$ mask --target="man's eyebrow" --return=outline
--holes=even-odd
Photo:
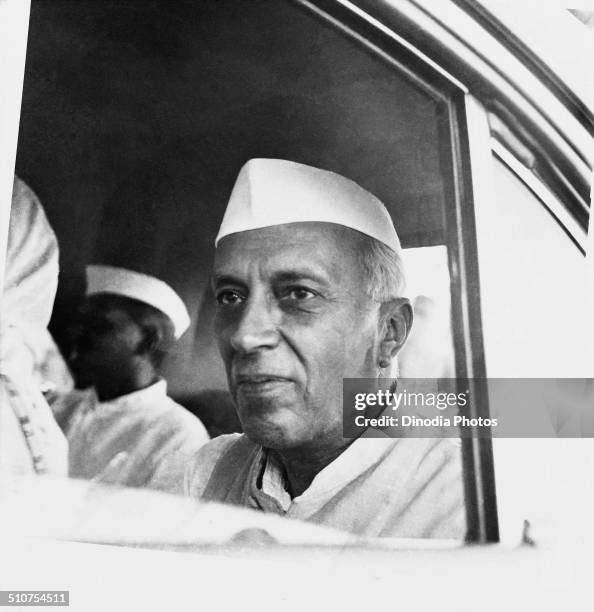
[[[238,278],[228,274],[213,274],[211,278],[211,287],[215,288],[222,285],[226,285],[245,286],[245,283],[238,279]]]
[[[272,278],[273,282],[282,283],[303,281],[307,279],[315,282],[320,285],[327,286],[330,284],[330,278],[326,275],[310,268],[298,268],[300,269],[282,270],[273,273]],[[218,274],[214,273],[211,278],[211,285],[213,289],[226,285],[238,286],[243,288],[247,287],[245,281],[231,274]]]
[[[280,271],[274,274],[273,278],[275,282],[294,282],[307,279],[315,282],[321,285],[327,286],[331,280],[325,275],[309,268],[303,268],[301,269],[295,269],[284,271]]]

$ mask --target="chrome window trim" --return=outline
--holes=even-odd
[[[348,0],[338,0],[343,6],[381,32],[414,54],[437,72],[446,78],[463,92],[468,94],[468,88],[460,81],[425,54],[393,30],[389,28]],[[347,32],[361,42],[368,44],[366,40],[339,20],[333,17],[316,4],[316,0],[296,0],[302,5],[308,8],[313,12],[322,17],[339,29]]]
[[[590,220],[587,239],[586,240],[586,271],[587,277],[586,282],[588,283],[587,292],[590,312],[594,312],[594,215],[590,215]],[[584,334],[590,336],[590,376],[594,377],[594,317],[592,317],[590,323],[590,329],[584,330]],[[592,189],[590,192],[590,210],[592,210],[592,204],[594,201],[594,170],[592,173]]]
[[[586,129],[592,131],[594,127],[594,89],[585,77],[584,58],[594,56],[594,38],[585,26],[560,3],[544,3],[540,0],[524,0],[512,4],[494,0],[452,0],[500,41],[545,84]],[[551,36],[551,30],[543,27],[543,23],[549,23],[555,27],[555,36]]]
[[[507,148],[495,138],[491,137],[490,142],[490,147],[492,151],[526,186],[542,203],[584,254],[586,253],[587,233],[586,229],[576,221],[552,191],[539,180],[531,170],[527,167]]]

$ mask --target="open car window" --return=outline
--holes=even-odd
[[[460,276],[463,243],[460,210],[471,212],[469,194],[458,190],[463,183],[463,93],[438,71],[428,67],[404,47],[383,49],[384,39],[367,43],[293,2],[216,2],[191,4],[64,2],[32,4],[17,166],[17,173],[36,188],[61,243],[60,286],[51,328],[66,354],[68,350],[67,324],[81,289],[84,265],[95,261],[129,268],[154,270],[177,290],[188,306],[193,324],[164,366],[170,394],[198,415],[214,434],[239,430],[213,334],[214,302],[209,283],[214,241],[237,170],[250,157],[285,158],[330,170],[351,178],[383,200],[392,218],[405,251],[411,299],[418,309],[415,332],[398,365],[407,377],[445,378],[468,375],[463,306],[466,279]]]
[[[152,271],[173,286],[188,306],[192,324],[163,366],[170,395],[201,419],[213,437],[240,430],[214,334],[215,303],[210,286],[215,239],[234,180],[245,160],[256,157],[288,159],[334,171],[355,181],[384,201],[402,242],[410,298],[417,312],[414,331],[398,362],[399,375],[409,378],[452,379],[470,390],[473,401],[466,408],[469,418],[489,417],[489,394],[483,382],[486,377],[585,377],[589,346],[578,341],[586,316],[584,228],[589,212],[584,199],[582,140],[572,149],[549,124],[539,125],[516,94],[472,61],[456,71],[452,57],[457,47],[423,21],[414,2],[395,3],[283,2],[220,0],[199,3],[58,1],[49,3],[32,0],[16,166],[17,174],[36,189],[57,235],[61,249],[60,285],[50,328],[64,354],[70,351],[68,327],[83,286],[84,265],[93,262]],[[458,542],[498,542],[497,473],[491,439],[473,434],[455,442],[461,468],[457,484],[463,491],[465,515]],[[561,175],[550,190],[559,207],[553,211],[510,165],[501,135],[507,129],[523,142],[512,153],[548,143],[535,163],[537,179]],[[547,328],[569,301],[573,312],[552,353]],[[496,109],[499,126],[490,133],[487,116]],[[531,128],[539,137],[523,138]],[[469,88],[479,101],[473,108]],[[490,141],[499,137],[500,150]]]

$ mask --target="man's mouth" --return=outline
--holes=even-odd
[[[292,382],[291,378],[270,374],[252,374],[250,375],[240,375],[236,377],[236,382],[237,386],[253,386],[277,383],[285,383]]]
[[[289,378],[273,374],[251,374],[249,375],[239,375],[236,379],[236,391],[242,395],[258,395],[281,392],[294,381]]]

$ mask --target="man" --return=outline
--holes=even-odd
[[[46,327],[50,319],[57,287],[59,254],[57,240],[38,199],[32,190],[16,176],[14,179],[2,297],[0,328],[0,477],[9,477],[42,474],[64,476],[67,471],[67,444],[41,391],[41,380],[36,371],[36,360],[41,348],[40,339],[48,336]]]
[[[373,378],[385,375],[406,340],[412,324],[412,307],[402,295],[403,281],[399,240],[387,210],[379,200],[348,179],[330,172],[282,160],[250,159],[238,176],[216,242],[213,287],[217,302],[216,335],[244,435],[221,436],[201,449],[186,474],[185,488],[188,495],[260,509],[369,536],[430,537],[464,537],[464,510],[459,449],[447,439],[415,439],[359,438],[353,442],[343,438],[342,387],[343,377]]]
[[[185,305],[173,289],[159,279],[125,269],[106,266],[87,266],[87,296],[80,310],[80,319],[74,333],[74,344],[70,362],[78,388],[87,391],[76,391],[62,398],[54,407],[69,442],[69,473],[72,477],[92,479],[105,483],[168,490],[178,482],[187,461],[209,438],[200,420],[166,396],[166,382],[158,375],[158,370],[171,344],[188,328],[190,320]]]

